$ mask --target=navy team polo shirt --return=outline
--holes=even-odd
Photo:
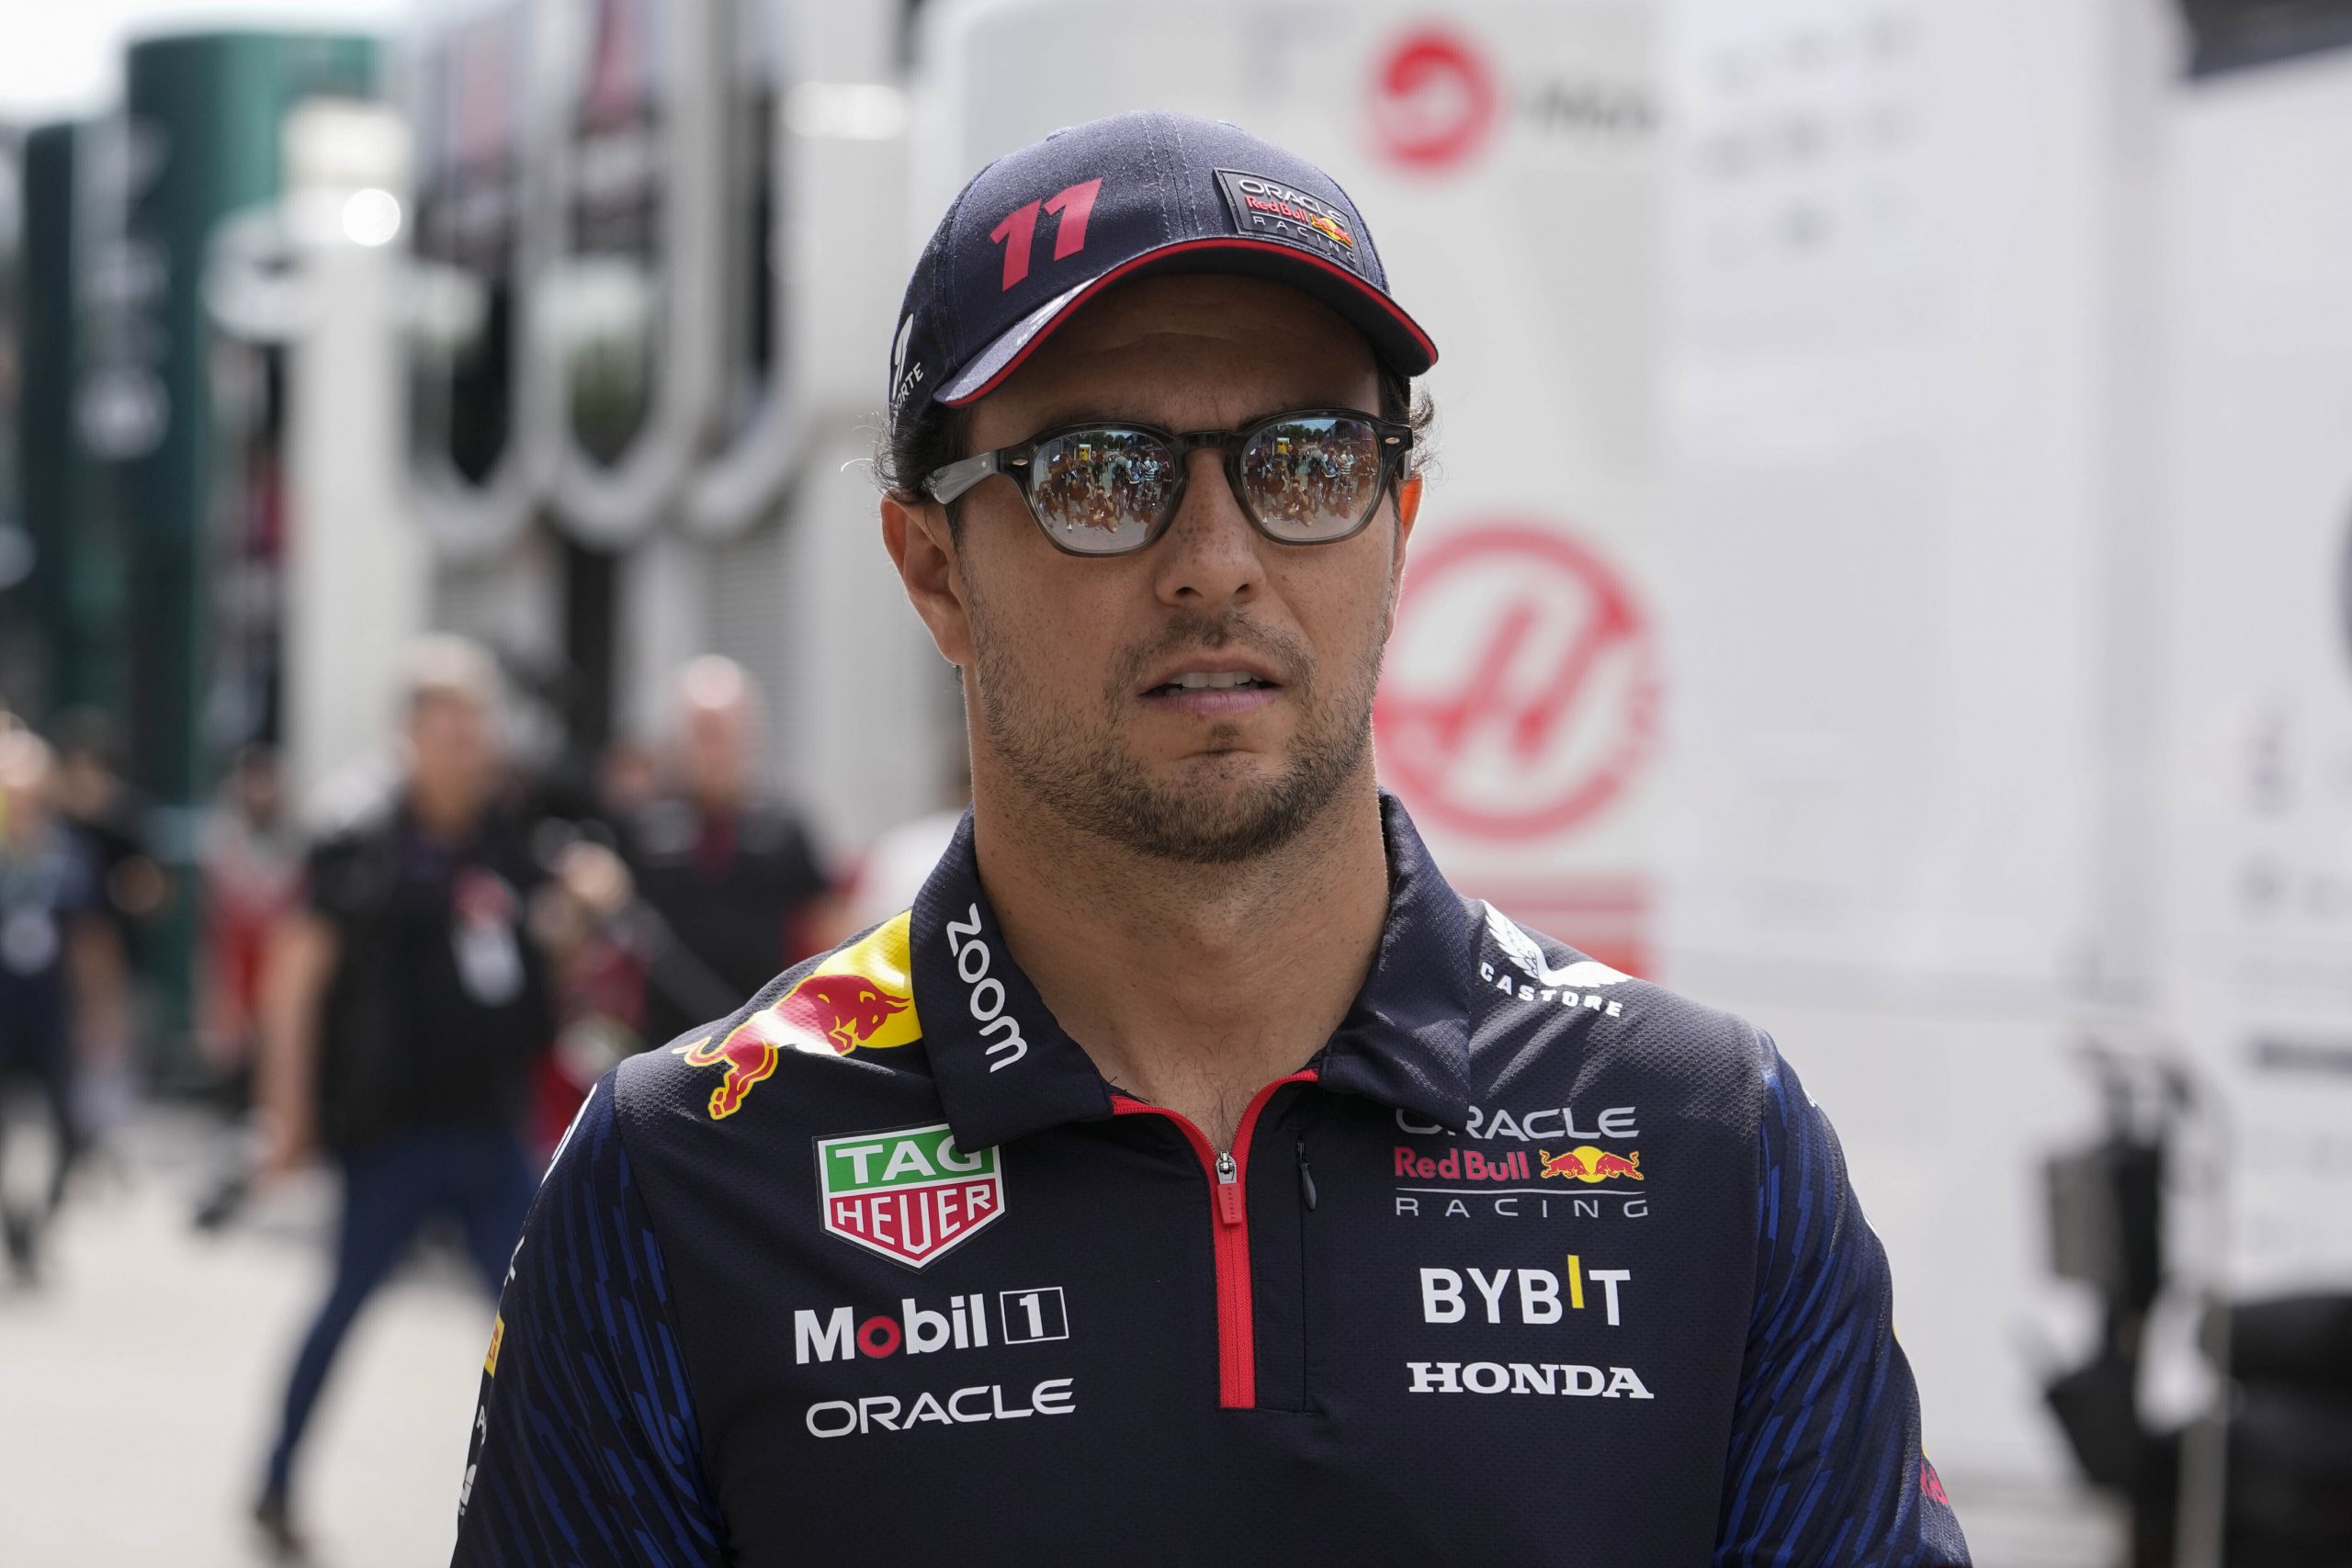
[[[1347,1019],[1306,1067],[1256,1094],[1228,1150],[1178,1116],[1111,1089],[1012,962],[977,874],[968,818],[911,910],[772,982],[741,1011],[601,1081],[551,1165],[505,1286],[481,1384],[455,1560],[460,1564],[1500,1562],[1631,1568],[1681,1564],[1966,1564],[1966,1546],[1921,1447],[1916,1385],[1891,1330],[1891,1280],[1827,1123],[1760,1032],[1543,939],[1444,884],[1397,802],[1383,798],[1392,900],[1377,960]]]

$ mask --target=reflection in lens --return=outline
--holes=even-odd
[[[1380,485],[1381,459],[1378,434],[1368,422],[1342,417],[1320,416],[1280,421],[1256,433],[1243,450],[1241,464],[1244,492],[1259,522],[1275,536],[1309,542],[1342,536],[1355,528],[1371,511]]]
[[[1142,431],[1107,427],[1056,436],[1040,445],[1035,456],[1030,498],[1035,514],[1062,547],[1084,553],[1107,553],[1136,547],[1170,502],[1181,469],[1162,440]]]

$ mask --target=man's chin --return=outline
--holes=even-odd
[[[1163,797],[1189,802],[1193,809],[1205,815],[1250,816],[1268,797],[1281,794],[1297,772],[1289,760],[1260,751],[1235,750],[1199,752],[1137,768],[1136,774]]]
[[[1119,829],[1113,836],[1125,847],[1159,859],[1199,864],[1235,863],[1261,856],[1292,840],[1329,802],[1303,791],[1297,772],[1259,753],[1227,752],[1194,756],[1144,775],[1145,787],[1121,802]]]

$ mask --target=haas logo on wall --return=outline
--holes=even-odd
[[[1521,840],[1580,829],[1620,797],[1648,760],[1659,686],[1655,642],[1646,615],[1620,570],[1591,547],[1558,530],[1525,522],[1492,522],[1454,532],[1419,553],[1408,575],[1374,716],[1382,767],[1417,810],[1457,831],[1490,840]]]
[[[1426,26],[1401,35],[1376,57],[1369,98],[1374,144],[1390,159],[1408,167],[1437,173],[1460,164],[1480,150],[1491,135],[1498,118],[1499,95],[1496,75],[1484,52],[1455,29]]]

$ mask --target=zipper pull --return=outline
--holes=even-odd
[[[1229,1225],[1241,1224],[1245,1218],[1238,1164],[1229,1152],[1219,1152],[1216,1163],[1217,1209],[1221,1222]]]
[[[1303,1200],[1307,1210],[1313,1212],[1317,1206],[1317,1196],[1307,1158],[1305,1144],[1303,1138],[1297,1140],[1296,1148],[1299,1178]]]

